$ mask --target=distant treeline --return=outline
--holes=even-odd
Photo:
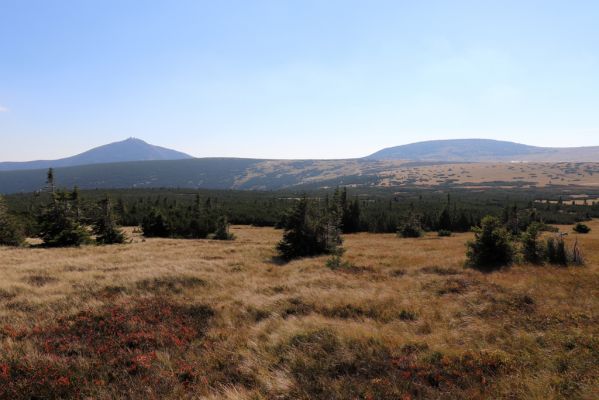
[[[599,203],[590,200],[585,204],[573,204],[563,189],[529,190],[503,189],[473,190],[461,189],[443,191],[430,189],[414,189],[395,192],[389,189],[371,188],[340,188],[343,217],[342,227],[345,233],[357,232],[394,233],[407,221],[416,221],[424,231],[468,231],[473,226],[479,225],[484,215],[495,215],[514,230],[525,228],[531,220],[552,224],[569,224],[599,217]],[[160,218],[162,222],[173,229],[173,236],[201,237],[204,231],[214,231],[214,225],[219,217],[226,217],[229,223],[248,225],[281,227],[287,211],[305,196],[308,201],[325,204],[335,191],[331,189],[306,192],[157,189],[86,190],[80,192],[79,206],[83,214],[94,209],[101,199],[110,198],[114,214],[120,224],[127,226],[147,226],[153,219]],[[49,201],[50,193],[43,192],[5,196],[9,211],[24,228],[28,236],[35,236],[39,232],[38,214],[41,207]],[[597,198],[597,194],[591,194],[592,198]],[[211,226],[201,226],[204,222]]]

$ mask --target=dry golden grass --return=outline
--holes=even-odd
[[[585,267],[517,266],[490,274],[464,269],[466,233],[442,238],[430,234],[418,239],[400,239],[393,235],[358,234],[345,236],[346,257],[355,267],[333,271],[325,267],[326,257],[305,259],[281,265],[274,258],[274,246],[282,233],[271,228],[234,227],[235,241],[147,239],[132,235],[133,242],[126,245],[72,249],[0,248],[0,382],[17,384],[22,398],[41,393],[51,397],[131,398],[294,399],[490,398],[529,399],[597,398],[599,367],[599,221],[592,221],[590,235],[569,234],[569,242],[577,236],[588,261]],[[59,351],[54,336],[93,343],[76,330],[76,320],[97,321],[98,316],[122,312],[129,327],[136,324],[168,332],[170,318],[181,314],[184,322],[191,318],[182,307],[203,307],[202,325],[194,339],[143,342],[152,350],[150,359],[128,360],[117,374],[100,369],[86,349]],[[149,317],[145,305],[168,308],[173,314],[164,314],[164,326]],[[49,364],[51,373],[41,377],[30,371]],[[50,393],[32,386],[41,379]],[[69,360],[64,369],[51,364]],[[139,347],[126,347],[139,357]]]

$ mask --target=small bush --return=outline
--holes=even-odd
[[[474,268],[481,269],[494,269],[511,264],[513,260],[514,254],[510,236],[497,217],[490,216],[485,216],[481,222],[481,226],[473,229],[475,236],[475,240],[467,242],[467,265]]]
[[[234,235],[229,232],[229,224],[226,216],[221,216],[217,219],[216,226],[216,230],[214,234],[213,239],[218,240],[232,240],[235,238]]]
[[[452,236],[452,232],[448,230],[446,230],[442,229],[438,231],[438,236],[441,237],[448,237]]]
[[[342,258],[344,251],[342,248],[338,248],[331,256],[327,261],[326,266],[330,269],[334,270],[341,269],[350,269],[354,266],[348,261],[344,261]]]
[[[581,223],[577,223],[574,227],[573,230],[578,233],[583,234],[589,233],[592,230],[585,224]]]
[[[400,226],[398,234],[404,238],[417,238],[422,236],[422,228],[419,220],[415,216],[411,216]]]

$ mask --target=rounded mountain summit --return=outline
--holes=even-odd
[[[158,146],[152,145],[140,139],[131,137],[125,140],[104,145],[91,149],[80,154],[65,158],[54,160],[40,160],[24,162],[4,162],[0,163],[0,171],[15,170],[24,170],[66,167],[84,165],[134,161],[180,160],[194,158],[185,153]]]

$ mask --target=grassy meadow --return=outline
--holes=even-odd
[[[595,399],[599,394],[599,221],[594,220],[589,235],[575,235],[567,225],[569,244],[577,237],[586,257],[586,267],[567,267],[518,265],[489,274],[463,268],[468,233],[441,238],[432,233],[417,239],[401,239],[392,234],[356,234],[344,236],[345,257],[352,265],[335,271],[326,267],[327,257],[308,258],[283,264],[276,259],[274,247],[282,236],[278,229],[234,226],[235,241],[144,239],[128,229],[131,244],[60,249],[24,248],[0,248],[0,399],[92,398],[97,399],[457,399]]]

